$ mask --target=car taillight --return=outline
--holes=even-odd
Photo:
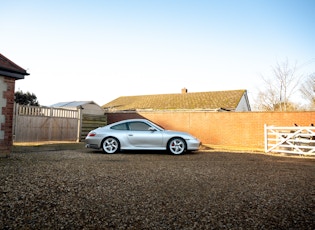
[[[96,136],[96,133],[94,132],[92,132],[87,135],[91,137]]]

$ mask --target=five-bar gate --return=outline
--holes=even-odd
[[[284,127],[270,126],[264,125],[265,143],[265,152],[268,153],[268,152],[285,153],[303,155],[311,155],[315,156],[315,126],[300,126]]]

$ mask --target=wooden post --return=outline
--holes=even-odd
[[[78,118],[77,133],[77,138],[76,142],[80,142],[81,140],[82,124],[82,108],[79,107],[77,111],[78,111],[78,116],[77,114]]]

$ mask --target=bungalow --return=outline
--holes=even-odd
[[[13,118],[14,102],[15,80],[24,79],[25,75],[29,75],[25,70],[1,54],[0,55],[0,156],[7,156],[10,154],[13,142]]]
[[[107,112],[132,111],[147,110],[192,110],[215,111],[219,112],[224,111],[240,112],[247,111],[251,111],[251,110],[246,90],[233,90],[223,91],[201,92],[188,93],[188,91],[185,87],[179,94],[163,94],[153,95],[131,96],[122,96],[102,106],[103,109]]]

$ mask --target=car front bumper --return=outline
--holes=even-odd
[[[188,139],[190,140],[186,140],[187,146],[187,150],[191,151],[196,150],[198,150],[201,144],[201,142],[197,139]]]

